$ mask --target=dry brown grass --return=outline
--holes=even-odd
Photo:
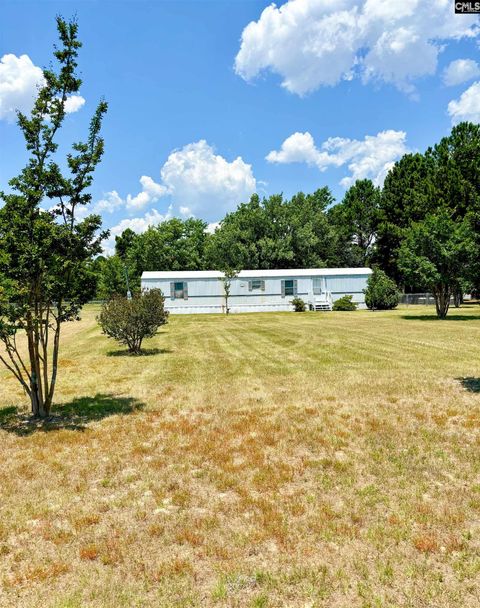
[[[148,346],[152,354],[135,358],[120,355],[114,344],[101,335],[94,321],[96,310],[88,307],[82,322],[68,326],[62,351],[57,417],[50,426],[35,428],[23,422],[14,410],[26,402],[14,381],[0,371],[0,607],[33,608],[220,606],[243,607],[413,607],[477,607],[480,603],[480,366],[478,358],[480,327],[478,309],[461,309],[456,318],[441,322],[427,319],[431,309],[411,308],[387,313],[269,314],[175,317]]]

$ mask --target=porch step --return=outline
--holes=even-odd
[[[330,311],[333,309],[332,308],[329,302],[316,302],[314,305],[314,310],[317,311]]]

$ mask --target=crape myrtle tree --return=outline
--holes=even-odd
[[[223,272],[223,276],[219,279],[222,283],[223,287],[225,304],[225,313],[228,315],[230,311],[229,305],[229,301],[231,290],[232,281],[239,275],[239,271],[231,268],[226,268]]]
[[[30,399],[32,414],[36,417],[47,417],[51,409],[56,385],[62,323],[78,319],[82,306],[94,293],[96,280],[92,260],[100,251],[100,242],[107,234],[100,231],[101,221],[99,216],[91,215],[78,222],[75,211],[90,202],[91,196],[87,191],[92,182],[93,173],[103,154],[104,143],[100,135],[102,119],[108,107],[104,101],[100,102],[92,118],[87,139],[84,143],[75,143],[67,156],[64,169],[56,162],[57,136],[65,118],[65,105],[69,96],[79,90],[82,81],[76,75],[78,49],[82,46],[77,37],[78,23],[57,17],[57,26],[60,44],[53,52],[59,68],[44,70],[45,83],[40,89],[30,116],[18,112],[18,124],[23,134],[30,157],[22,172],[10,181],[12,193],[0,195],[4,204],[0,213],[0,339],[4,346],[0,350],[0,360],[17,379]]]
[[[478,253],[461,269],[453,293],[455,305],[459,305],[463,298],[463,293],[478,284],[480,275],[480,143],[480,125],[469,122],[462,122],[454,127],[449,136],[442,138],[438,144],[428,150],[426,156],[431,158],[434,169],[432,178],[437,205],[449,209],[452,218],[458,221],[465,221],[470,226]]]
[[[123,296],[116,295],[103,305],[101,312],[97,319],[104,333],[127,347],[130,354],[137,355],[142,354],[142,344],[144,339],[154,337],[157,333],[159,327],[167,323],[169,313],[165,310],[164,305],[165,298],[159,289],[153,289],[134,293],[130,300]]]
[[[442,210],[434,214],[427,215],[423,221],[414,224],[407,230],[405,239],[400,249],[398,261],[399,267],[407,279],[428,289],[434,294],[437,316],[441,319],[446,319],[450,303],[450,299],[458,287],[459,278],[476,254],[477,250],[473,231],[467,219],[455,220],[447,210]]]

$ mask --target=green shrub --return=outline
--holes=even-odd
[[[374,269],[367,282],[367,287],[364,291],[365,295],[365,301],[368,308],[374,310],[386,310],[393,309],[399,304],[399,294],[397,286],[395,282],[387,276],[385,272],[379,269]]]
[[[333,311],[355,311],[357,308],[357,304],[352,301],[352,295],[345,295],[334,302],[333,307]]]
[[[141,348],[143,340],[154,336],[160,326],[167,323],[168,313],[164,308],[164,297],[160,289],[153,289],[135,294],[131,300],[117,295],[103,305],[100,315],[97,319],[104,333],[121,344],[127,346],[130,354],[141,354]]]
[[[305,303],[301,298],[297,296],[291,300],[291,303],[294,307],[294,311],[297,312],[305,312],[306,308],[306,304]]]

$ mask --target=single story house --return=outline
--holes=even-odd
[[[351,295],[360,308],[365,308],[364,290],[372,270],[368,268],[318,268],[314,269],[243,270],[231,281],[230,294],[228,305],[231,313],[247,312],[286,311],[294,310],[290,301],[296,296],[302,298],[311,310],[331,310],[334,301],[345,295]],[[225,312],[225,294],[222,279],[224,273],[217,271],[163,271],[159,272],[144,272],[141,279],[142,289],[159,289],[164,293],[166,309],[172,313],[218,313]]]

